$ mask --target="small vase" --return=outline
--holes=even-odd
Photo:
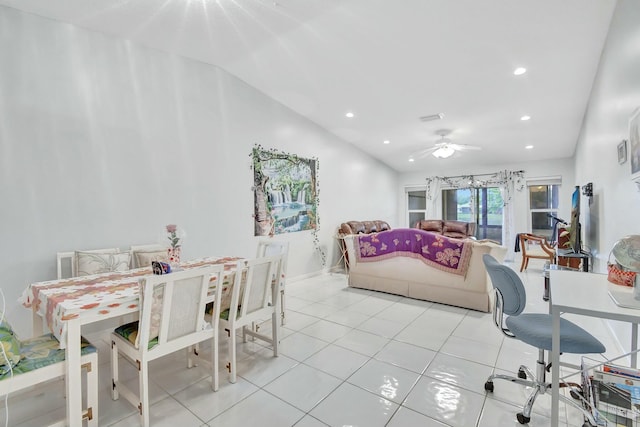
[[[180,269],[180,267],[181,247],[177,246],[179,247],[169,247],[167,250],[168,260],[172,271],[176,271]]]

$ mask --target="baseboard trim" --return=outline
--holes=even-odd
[[[295,282],[319,276],[326,274],[332,274],[336,273],[341,274],[346,274],[343,269],[344,268],[338,267],[333,267],[329,268],[324,268],[321,270],[296,276],[288,278],[288,282]]]

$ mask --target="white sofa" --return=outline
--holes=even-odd
[[[356,250],[358,235],[349,235],[344,237],[349,261],[349,286],[384,292],[487,312],[491,311],[492,297],[492,286],[482,260],[482,255],[491,254],[501,263],[506,255],[506,248],[489,241],[466,240],[472,244],[471,256],[466,274],[462,276],[439,270],[414,257],[397,256],[373,261],[359,262]]]

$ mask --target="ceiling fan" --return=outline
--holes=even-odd
[[[430,154],[438,158],[447,158],[453,155],[457,151],[477,150],[481,150],[481,147],[477,146],[452,143],[450,139],[445,137],[451,133],[451,130],[446,129],[442,129],[435,132],[441,137],[433,146],[414,153],[409,157],[414,158],[422,158]]]

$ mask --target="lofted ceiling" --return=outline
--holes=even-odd
[[[436,168],[467,168],[479,162],[486,165],[569,157],[573,155],[616,0],[198,0],[0,0],[0,4],[219,66],[346,141],[401,172],[420,171]],[[476,151],[459,152],[444,160],[428,155],[409,163],[409,156],[434,145],[443,129],[452,131],[446,136],[454,143],[482,147]],[[425,122],[418,118],[443,112],[444,119]],[[525,67],[528,72],[517,77],[513,74],[515,67]],[[349,119],[344,115],[351,110],[355,116]],[[532,117],[527,122],[520,119],[525,115]]]

